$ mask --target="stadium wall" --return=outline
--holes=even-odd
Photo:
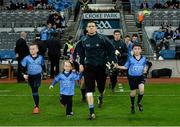
[[[180,75],[180,60],[154,60],[152,61],[151,61],[153,65],[152,66],[150,70],[150,75],[151,73],[151,71],[154,69],[158,69],[167,68],[172,69],[172,77],[178,77],[179,79]]]

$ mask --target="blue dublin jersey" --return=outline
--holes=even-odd
[[[27,67],[27,71],[28,75],[34,75],[42,73],[42,65],[43,67],[45,63],[44,62],[44,58],[40,55],[39,55],[35,58],[34,58],[30,55],[26,56],[21,62],[21,64],[23,67]]]
[[[127,68],[128,68],[128,74],[131,76],[139,76],[143,75],[145,67],[146,67],[146,63],[147,63],[146,57],[142,56],[141,57],[138,61],[135,57],[136,56],[131,56],[133,57],[129,57],[129,58],[125,64],[124,66]]]
[[[54,85],[59,81],[60,81],[60,94],[65,95],[74,95],[75,82],[76,80],[80,80],[82,76],[83,75],[75,72],[69,72],[69,74],[67,74],[64,72],[63,72],[61,73],[55,77],[55,78],[51,85],[55,86]]]

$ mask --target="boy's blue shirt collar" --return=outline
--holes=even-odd
[[[67,78],[72,72],[73,71],[68,72],[68,73],[64,71],[62,72]]]
[[[140,61],[141,60],[143,56],[141,55],[140,54],[140,59],[139,60],[134,56],[136,55],[133,55],[134,59],[137,59],[135,60]]]
[[[36,57],[33,57],[31,54],[30,57],[34,60],[35,60],[39,57],[38,53]]]

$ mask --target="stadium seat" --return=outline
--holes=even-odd
[[[160,56],[161,56],[165,59],[175,59],[176,53],[176,51],[174,50],[161,50],[160,52]]]

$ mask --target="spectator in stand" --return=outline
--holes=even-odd
[[[156,0],[156,2],[153,7],[155,9],[162,9],[163,7],[161,3],[160,4],[160,0]]]
[[[164,4],[164,8],[170,8],[170,7],[172,4],[173,3],[169,0],[167,0]]]
[[[33,4],[29,4],[27,7],[28,12],[29,11],[33,11],[34,9],[34,8]]]
[[[20,8],[23,9],[27,9],[27,3],[23,3],[23,2],[20,4]]]
[[[147,0],[145,0],[141,3],[140,8],[141,9],[148,9],[149,7]]]
[[[175,39],[180,39],[180,23],[179,26],[175,31],[173,36],[173,38],[175,34]]]
[[[174,0],[172,0],[174,10],[175,9],[176,9],[180,8],[180,1]]]
[[[26,32],[21,32],[20,35],[20,39],[17,40],[15,48],[15,52],[18,63],[17,76],[17,81],[18,83],[26,81],[25,80],[21,72],[21,62],[25,56],[26,57],[28,54],[29,56],[29,50],[28,46],[26,42],[27,34]]]
[[[154,31],[153,36],[153,38],[155,42],[155,46],[159,45],[163,39],[164,37],[164,31],[162,29],[158,29],[160,30]]]
[[[164,44],[165,48],[165,49],[169,49],[169,45],[171,38],[172,40],[173,34],[173,30],[172,32],[171,27],[169,27],[165,30],[167,31],[164,33],[164,39],[162,45],[163,46]]]
[[[60,19],[61,23],[60,21],[61,24],[61,27],[64,28],[66,27],[66,21],[63,10],[62,12],[60,12],[61,21]]]
[[[142,24],[144,16],[144,15],[143,11],[139,11],[138,16],[139,29],[140,28],[142,28]]]
[[[52,37],[49,39],[47,41],[48,54],[50,62],[51,62],[50,77],[51,78],[55,78],[53,77],[59,74],[59,66],[60,54],[61,56],[60,50],[62,47],[60,43],[60,39],[56,36],[58,36],[58,33],[54,32],[56,33],[52,33]]]
[[[62,27],[61,23],[61,19],[62,20],[60,15],[57,13],[55,13],[54,16],[53,20],[54,18],[54,21],[53,21],[56,26],[56,28],[61,28]]]
[[[8,9],[12,10],[15,10],[16,8],[16,4],[11,0],[10,3],[10,8]]]
[[[43,7],[42,3],[38,3],[36,7],[36,9],[43,9]]]
[[[180,33],[178,29],[176,29],[173,34],[173,40],[180,39]]]
[[[47,4],[44,3],[42,7],[43,7],[44,10],[47,9]]]
[[[20,9],[20,3],[18,1],[16,4],[16,10]]]

